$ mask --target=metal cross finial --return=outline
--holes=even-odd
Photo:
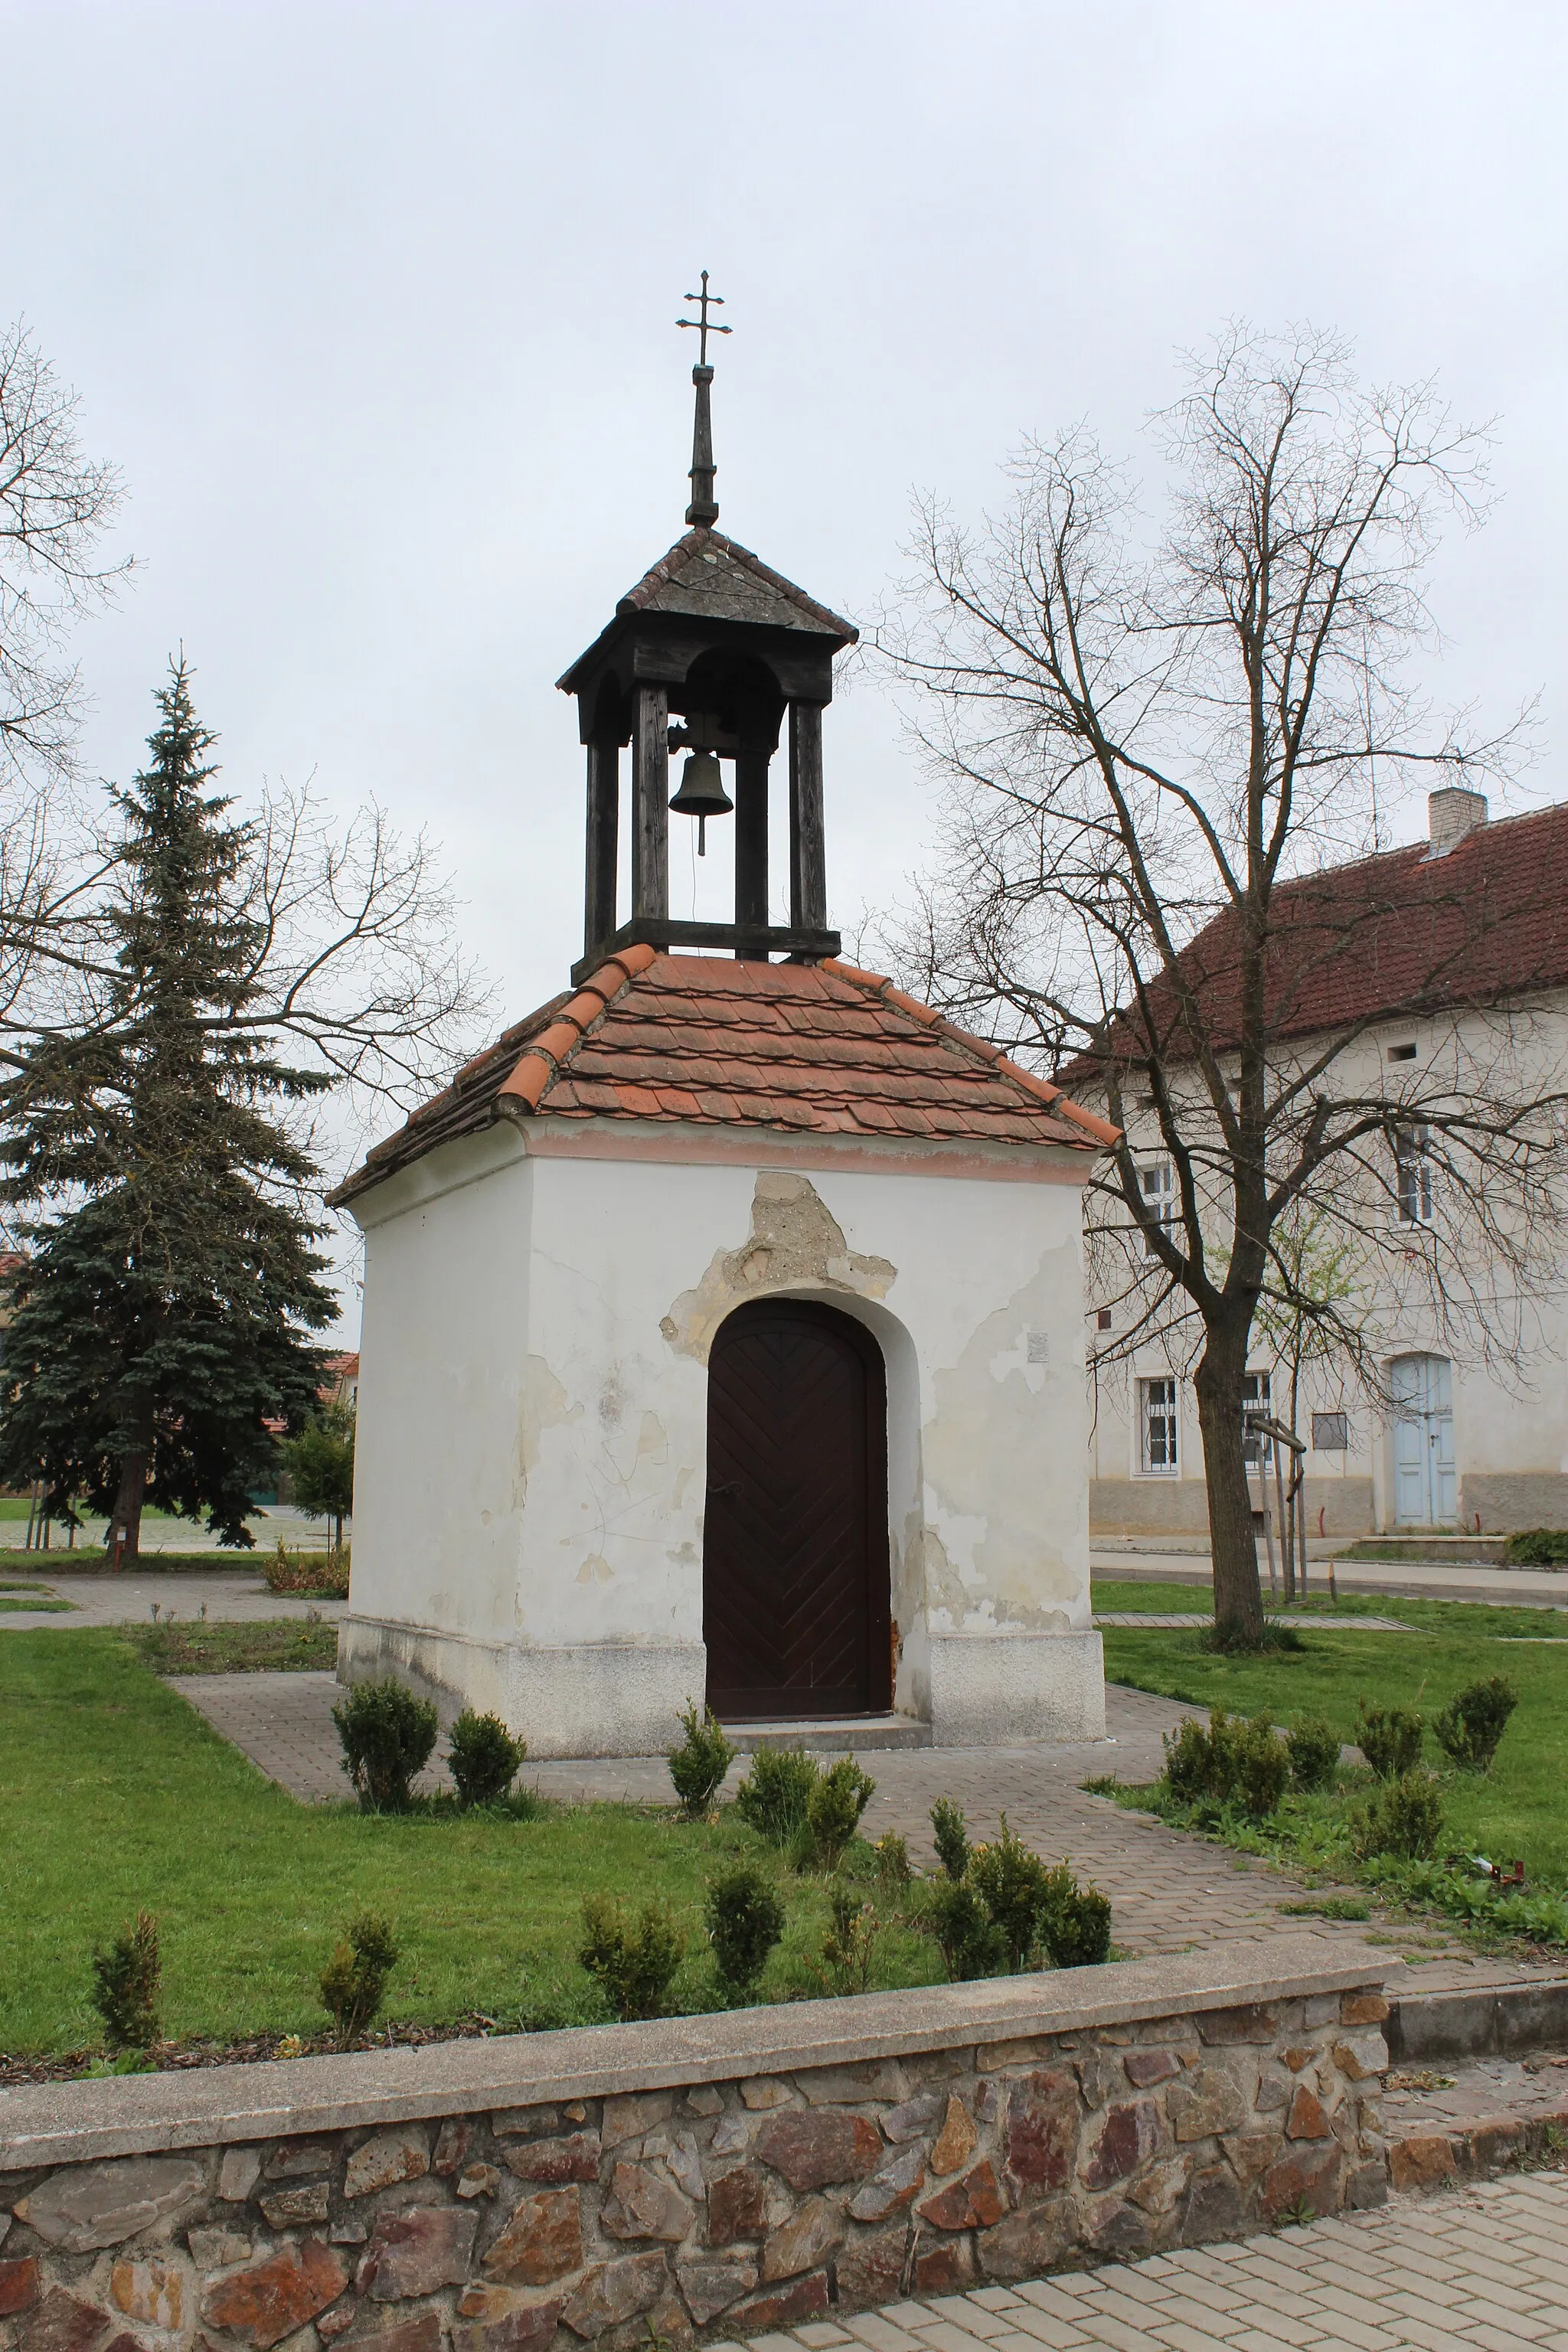
[[[700,294],[689,292],[682,299],[700,304],[700,317],[697,320],[683,319],[677,321],[679,327],[696,329],[700,333],[700,365],[707,366],[706,345],[709,333],[728,333],[732,331],[731,328],[709,320],[710,305],[722,306],[725,299],[709,294],[709,273],[705,268],[701,273],[701,290]]]

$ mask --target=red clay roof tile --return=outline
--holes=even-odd
[[[972,1039],[881,977],[831,960],[819,965],[742,963],[721,958],[665,956],[647,948],[619,951],[569,1000],[557,997],[468,1064],[450,1086],[373,1152],[335,1197],[347,1201],[446,1142],[490,1124],[498,1116],[625,1118],[656,1122],[964,1140],[1050,1143],[1083,1150],[1112,1139],[1116,1131],[982,1041]]]

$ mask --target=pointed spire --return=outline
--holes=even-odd
[[[720,511],[714,494],[715,466],[712,450],[710,390],[714,372],[711,365],[696,365],[692,371],[695,396],[692,464],[689,473],[693,493],[684,518],[688,524],[701,528],[712,528]]]
[[[732,330],[709,319],[710,306],[722,306],[723,298],[709,294],[709,271],[701,271],[700,293],[688,293],[685,299],[700,304],[700,319],[678,320],[679,327],[696,329],[700,333],[700,360],[692,372],[695,397],[692,463],[689,475],[693,493],[684,519],[689,526],[710,529],[720,511],[712,490],[716,470],[712,452],[710,390],[714,372],[705,354],[709,333],[729,333]]]

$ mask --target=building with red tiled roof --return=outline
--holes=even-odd
[[[1467,1066],[1479,1072],[1502,1046],[1526,1055],[1541,1096],[1568,1094],[1568,803],[1492,823],[1484,795],[1451,787],[1430,794],[1427,838],[1287,881],[1275,893],[1266,980],[1271,1061],[1279,1067],[1327,1057],[1331,1095],[1398,1098],[1403,1086]],[[1568,1300],[1559,1281],[1521,1299],[1502,1273],[1490,1318],[1495,1346],[1467,1342],[1458,1302],[1446,1331],[1434,1319],[1423,1287],[1397,1280],[1401,1255],[1422,1253],[1445,1215],[1442,1182],[1422,1163],[1419,1128],[1404,1160],[1390,1156],[1385,1237],[1356,1209],[1358,1289],[1386,1394],[1374,1398],[1346,1365],[1321,1360],[1309,1370],[1299,1402],[1308,1530],[1340,1537],[1447,1528],[1484,1534],[1568,1523]],[[1122,1360],[1116,1325],[1133,1326],[1137,1291],[1090,1296],[1091,1524],[1100,1536],[1196,1537],[1207,1531],[1202,1447],[1188,1373],[1159,1332],[1140,1335],[1131,1363]],[[1192,1049],[1171,988],[1156,982],[1142,1016],[1124,1018],[1114,1035],[1128,1128],[1150,1200],[1173,1198],[1173,1173],[1141,1074],[1156,1059],[1178,1087]],[[1239,927],[1228,912],[1203,929],[1182,957],[1183,975],[1228,1076],[1238,1040]],[[1253,1402],[1278,1414],[1289,1410],[1289,1375],[1258,1329],[1248,1375]],[[1087,1101],[1104,1100],[1103,1071],[1080,1056],[1058,1074]],[[1279,1516],[1267,1446],[1253,1447],[1259,1527]]]
[[[1089,1615],[1079,1232],[1085,1175],[1115,1131],[1051,1085],[842,956],[826,905],[820,722],[852,626],[714,529],[707,369],[700,365],[689,530],[617,605],[610,624],[561,681],[576,701],[587,761],[585,934],[571,986],[499,1037],[367,1157],[338,1192],[366,1234],[353,1590],[339,1654],[347,1678],[395,1672],[457,1706],[499,1711],[540,1756],[666,1749],[690,1700],[732,1719],[806,1725],[885,1716],[897,1737],[947,1741],[1100,1735],[1103,1674]],[[734,920],[684,924],[668,915],[669,812],[733,842]],[[777,765],[790,810],[788,892],[771,886],[768,815]],[[616,904],[622,825],[631,830],[631,906]],[[670,752],[687,754],[673,797]]]

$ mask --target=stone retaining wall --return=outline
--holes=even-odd
[[[578,2352],[584,2343],[630,2352],[654,2330],[671,2343],[792,2324],[828,2312],[1036,2275],[1063,2263],[1243,2234],[1303,2200],[1319,2211],[1382,2201],[1387,2174],[1378,2105],[1387,2007],[1364,1959],[1347,1969],[1319,1938],[1300,1936],[1170,1960],[661,2023],[68,2085],[0,2095],[0,2340],[4,2352],[314,2352],[341,2342],[346,2352]]]

